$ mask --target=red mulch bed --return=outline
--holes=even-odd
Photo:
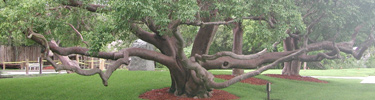
[[[270,77],[273,77],[287,79],[293,80],[306,81],[311,82],[324,83],[328,83],[327,81],[323,81],[316,78],[303,76],[299,76],[293,75],[295,76],[291,75],[287,75],[273,74],[263,74]]]
[[[246,83],[256,85],[266,85],[267,83],[271,83],[265,80],[260,79],[252,77],[241,81],[242,83]],[[219,78],[223,79],[228,80],[236,76],[228,75],[215,75],[214,74],[215,78]]]
[[[209,98],[198,99],[183,97],[178,97],[173,95],[175,94],[168,92],[169,87],[165,88],[159,89],[156,89],[152,90],[145,93],[139,96],[139,98],[153,100],[229,100],[238,99],[240,98],[236,96],[225,91],[221,90],[214,89],[212,94],[213,96]]]
[[[152,90],[145,93],[139,96],[139,98],[145,99],[156,100],[228,100],[239,99],[239,97],[222,90],[218,90],[214,89],[212,94],[213,96],[209,98],[199,99],[190,98],[184,97],[180,97],[174,96],[174,94],[173,93],[169,93],[168,90],[170,88],[166,87],[168,88],[156,89]],[[323,83],[328,83],[327,81],[323,81],[312,77],[296,76],[292,76],[276,74],[263,74],[270,77],[282,78],[285,79],[295,80],[312,82]],[[270,82],[268,82],[268,81],[252,77],[247,79],[241,81],[241,82],[250,84],[259,85],[264,85]],[[229,75],[215,75],[215,78],[219,78],[228,80],[234,77],[235,76]]]
[[[43,69],[54,69],[54,67],[52,66],[46,66],[48,67],[43,67]]]

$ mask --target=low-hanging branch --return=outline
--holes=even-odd
[[[46,57],[47,62],[49,62],[54,67],[55,71],[67,70],[75,72],[80,75],[89,76],[96,74],[102,73],[100,72],[102,71],[98,68],[96,68],[89,70],[83,70],[75,66],[61,65],[61,64],[59,65],[49,57]]]
[[[293,59],[298,58],[296,57],[306,51],[306,49],[301,49],[291,54],[276,60],[274,62],[267,65],[263,66],[258,69],[254,71],[243,74],[235,77],[231,79],[221,83],[218,83],[212,80],[209,81],[209,87],[217,89],[225,88],[233,84],[248,78],[258,75],[263,72],[275,66],[280,63]]]
[[[174,61],[173,58],[164,55],[158,52],[140,48],[131,48],[123,49],[118,52],[99,52],[96,54],[90,54],[88,53],[89,49],[80,47],[72,47],[66,48],[58,47],[57,45],[53,45],[53,43],[46,42],[46,38],[44,37],[40,37],[41,34],[36,33],[31,30],[27,31],[25,35],[33,34],[38,36],[33,36],[29,39],[31,39],[36,42],[45,47],[51,47],[46,49],[49,50],[50,48],[53,52],[64,56],[72,54],[77,54],[89,56],[94,57],[109,59],[116,60],[116,62],[109,66],[104,74],[100,69],[96,68],[89,70],[83,70],[78,67],[75,66],[61,65],[56,64],[51,58],[47,56],[45,58],[48,62],[52,64],[56,71],[63,70],[69,70],[77,73],[78,74],[86,76],[90,75],[99,74],[103,81],[103,83],[106,87],[108,85],[107,81],[111,75],[117,68],[123,64],[129,64],[129,57],[132,56],[136,56],[140,57],[144,59],[153,60],[162,64],[167,65],[172,62]]]
[[[262,55],[266,53],[267,52],[267,48],[266,48],[261,51],[257,53],[248,55],[239,55],[232,52],[231,51],[227,51],[219,52],[213,55],[209,55],[205,54],[201,55],[196,54],[195,56],[195,60],[197,61],[201,61],[205,62],[207,60],[212,60],[216,59],[220,57],[223,57],[228,56],[235,59],[244,60],[254,59],[257,58]],[[277,42],[272,45],[274,47],[276,47],[279,43]]]
[[[205,54],[201,55],[196,54],[195,57],[196,58],[199,60],[203,61],[216,59],[220,57],[228,56],[235,59],[240,59],[244,60],[253,59],[258,57],[262,55],[267,52],[267,49],[263,49],[263,50],[255,54],[247,55],[239,55],[232,52],[228,51],[219,52],[214,55],[209,55]]]
[[[238,21],[239,20],[247,19],[254,20],[265,20],[266,22],[266,18],[265,18],[261,16],[253,16],[249,17],[245,17],[241,18],[233,19],[226,21],[209,22],[199,22],[201,21],[187,22],[182,23],[180,24],[192,25],[196,26],[209,25],[227,25]],[[272,20],[269,20],[270,21],[267,21],[272,27],[274,23],[273,24]],[[269,18],[271,19],[271,17]]]

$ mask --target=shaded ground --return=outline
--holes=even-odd
[[[145,93],[139,96],[139,98],[153,100],[229,100],[238,99],[240,98],[236,96],[225,91],[221,90],[214,89],[212,94],[213,96],[209,98],[199,99],[190,98],[182,97],[178,97],[173,95],[175,94],[168,92],[169,87],[166,88],[158,89],[156,89],[152,90]]]
[[[327,81],[323,81],[316,78],[311,77],[307,76],[296,76],[290,75],[292,76],[287,75],[275,74],[263,74],[266,76],[280,78],[293,80],[306,81],[311,82],[324,83],[328,83]]]
[[[242,83],[246,83],[256,85],[265,85],[270,82],[268,82],[268,81],[252,77],[241,81]],[[214,74],[215,78],[219,78],[223,79],[228,80],[236,76],[228,75],[215,75]]]

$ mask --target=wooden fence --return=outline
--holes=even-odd
[[[26,61],[24,60],[29,59],[31,61],[37,61],[40,54],[41,48],[38,46],[10,46],[0,45],[0,61],[5,62],[13,62]]]
[[[4,67],[3,69],[5,69],[5,64],[6,66],[6,67],[13,66],[17,66],[14,68],[18,68],[23,69],[24,67],[24,63],[27,61],[31,63],[35,63],[38,62],[38,57],[40,56],[40,52],[41,48],[38,46],[10,46],[0,45],[0,63],[1,67]],[[75,55],[71,55],[68,57],[72,60],[76,60],[83,69],[90,69],[98,67],[101,69],[106,69],[106,67],[112,62],[109,60],[101,60],[98,58],[89,57],[85,56]],[[52,57],[55,59],[53,60],[58,60],[57,57]]]

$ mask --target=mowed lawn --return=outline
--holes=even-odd
[[[3,100],[59,100],[130,100],[139,99],[138,96],[145,92],[153,89],[157,89],[170,86],[171,82],[168,71],[133,71],[117,70],[112,76],[109,81],[109,86],[107,87],[103,86],[100,78],[98,75],[90,76],[82,76],[75,74],[52,75],[27,78],[20,78],[0,79],[0,98]],[[271,99],[292,100],[373,100],[375,97],[375,84],[364,84],[358,83],[362,80],[350,79],[322,79],[330,82],[327,84],[321,83],[305,82],[268,77],[266,76],[260,75],[255,77],[271,81],[272,82]],[[266,86],[253,85],[241,83],[237,83],[227,88],[223,89],[238,96],[244,100],[264,100],[266,97]],[[215,74],[230,74],[230,71],[210,71]],[[362,70],[369,75],[371,75],[371,71],[375,73],[374,69]],[[220,82],[225,81],[217,78],[216,81]],[[279,70],[269,70],[277,72],[281,70]],[[351,69],[346,71],[357,70],[355,69]],[[366,75],[358,75],[362,77]],[[321,75],[313,75],[316,76],[323,76]],[[328,71],[324,73],[329,73],[329,69]]]

